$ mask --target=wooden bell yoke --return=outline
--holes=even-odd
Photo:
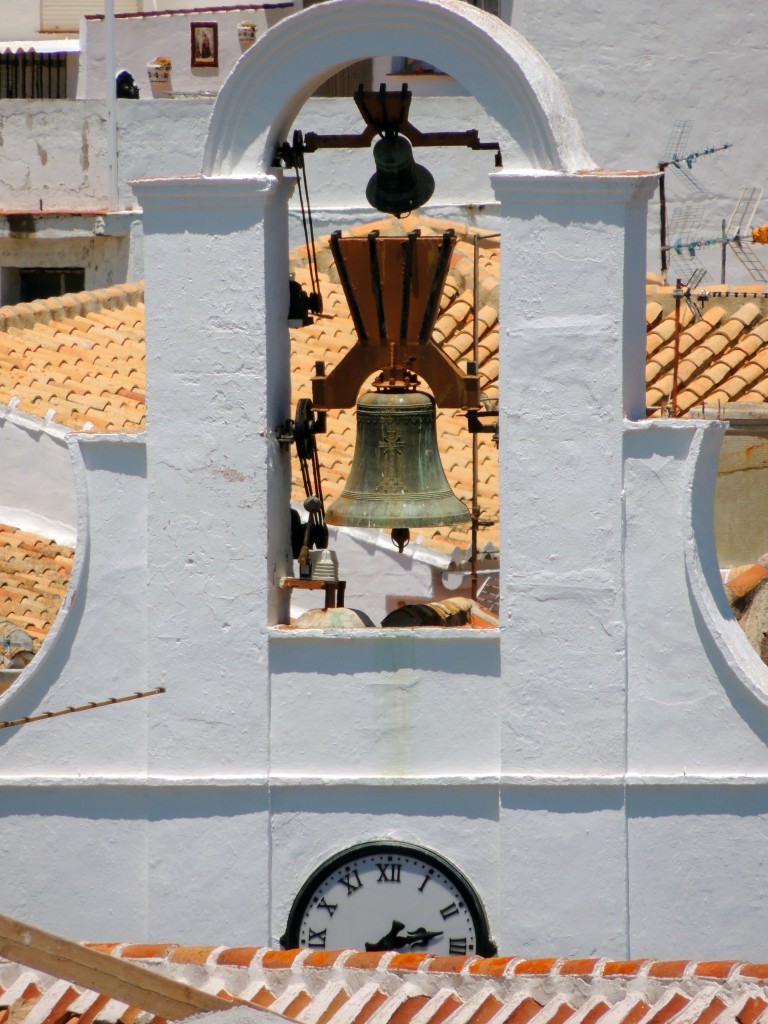
[[[417,229],[404,236],[382,236],[374,230],[364,238],[343,238],[338,231],[331,235],[330,244],[357,336],[357,342],[327,376],[323,364],[319,362],[312,383],[314,409],[325,410],[354,406],[361,386],[374,372],[383,371],[377,383],[379,387],[411,389],[419,382],[414,373],[419,372],[431,386],[438,408],[480,409],[480,386],[478,372],[463,372],[431,338],[456,239],[453,229],[436,236],[425,236]]]

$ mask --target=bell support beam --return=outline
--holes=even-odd
[[[387,92],[383,84],[377,92],[365,92],[360,85],[353,98],[367,126],[360,134],[334,134],[322,135],[311,131],[304,136],[304,152],[314,152],[320,149],[368,148],[379,134],[400,134],[415,147],[446,147],[463,146],[476,151],[483,150],[496,151],[496,167],[503,166],[499,142],[481,142],[476,128],[458,131],[422,132],[408,121],[412,94],[404,84],[400,92]]]
[[[409,365],[412,360],[418,360],[418,371],[428,383],[439,408],[481,409],[479,376],[462,372],[450,358],[435,344],[423,345],[399,345],[394,348],[394,357],[401,365]],[[317,411],[354,407],[361,385],[373,374],[389,366],[389,351],[364,345],[357,345],[349,350],[330,374],[315,376],[312,381],[313,405]]]

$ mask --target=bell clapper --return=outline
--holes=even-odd
[[[405,548],[410,542],[410,530],[407,528],[393,528],[391,531],[391,537],[393,545],[397,547],[400,554],[402,554]]]

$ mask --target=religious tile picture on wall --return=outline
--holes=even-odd
[[[214,22],[191,22],[191,67],[203,67],[218,68],[218,24]]]

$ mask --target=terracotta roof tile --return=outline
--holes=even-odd
[[[768,1001],[758,996],[748,996],[745,1000],[743,1006],[735,1013],[735,1020],[740,1024],[754,1024],[765,1011],[768,1007]]]
[[[255,1006],[267,1009],[275,1002],[275,995],[265,986],[260,986],[257,991],[248,997],[249,1001]]]
[[[481,975],[491,977],[498,977],[503,975],[518,962],[520,958],[514,957],[496,957],[492,958],[479,958],[469,965],[468,973]]]
[[[665,1024],[685,1007],[689,1004],[690,1000],[679,992],[673,992],[668,999],[660,1008],[656,1009],[652,1016],[644,1024]]]
[[[388,955],[382,952],[352,952],[346,959],[344,965],[346,969],[375,970],[380,964],[383,958]]]
[[[143,291],[141,285],[126,285],[0,309],[0,353],[3,359],[0,399],[7,401],[16,398],[22,411],[42,417],[48,409],[56,409],[58,423],[76,430],[82,429],[89,420],[97,430],[135,432],[143,428],[145,411],[144,332]],[[129,391],[135,396],[128,402],[121,391]]]
[[[609,1005],[603,999],[597,999],[581,1016],[579,1024],[595,1024],[610,1009]]]
[[[494,958],[490,960],[345,952],[275,951],[244,948],[186,947],[162,944],[110,947],[111,955],[137,961],[230,1000],[236,995],[257,1006],[268,1007],[306,1024],[543,1024],[597,1024],[604,1017],[614,1024],[731,1024],[755,1024],[768,1009],[768,965],[740,964],[736,961],[706,962],[640,960],[610,963],[592,958],[579,960]],[[4,963],[1,973],[6,992],[0,995],[0,1006],[12,1009],[11,1024],[61,1024],[62,1018],[93,1024],[97,1021],[131,1024],[148,1017],[126,1004],[39,973]],[[221,967],[226,969],[226,986],[222,987]]]
[[[649,1004],[641,998],[637,998],[634,1002],[628,999],[624,1001],[628,1004],[625,1013],[620,1016],[621,1024],[636,1024],[644,1018],[648,1012],[650,1008]]]
[[[0,615],[28,632],[33,638],[35,652],[58,613],[67,588],[74,558],[74,549],[57,545],[51,541],[20,529],[0,524]]]
[[[360,993],[364,998],[359,1006],[355,1005],[352,1009],[357,1011],[354,1016],[347,1024],[365,1024],[381,1007],[387,1000],[385,993],[371,987],[369,990]],[[351,1005],[354,1000],[350,1000]],[[349,1009],[350,1005],[346,1008]]]
[[[540,1018],[544,1018],[540,1024],[561,1024],[573,1017],[575,1012],[573,1007],[564,1000],[559,1005],[553,1006],[554,999],[545,1009]]]
[[[331,997],[322,1011],[312,1024],[328,1024],[349,1000],[349,994],[340,984],[332,987]],[[320,1000],[316,998],[316,1003]]]
[[[514,969],[514,974],[525,974],[538,975],[549,974],[558,962],[556,958],[544,958],[546,959],[523,960],[518,963]]]
[[[310,1003],[312,998],[308,991],[301,989],[292,993],[290,998],[279,1007],[276,999],[273,1009],[292,1019],[297,1019]]]
[[[185,946],[176,948],[171,954],[169,958],[170,962],[179,963],[202,964],[208,962],[212,953],[217,948],[210,946]]]
[[[604,977],[610,977],[614,975],[633,976],[638,974],[646,965],[650,965],[652,961],[645,959],[627,961],[615,961],[607,963],[604,968],[603,973]]]
[[[498,1024],[511,1024],[528,1024],[539,1012],[542,1008],[542,1004],[529,996],[525,996],[509,1014],[503,1016],[499,1013],[498,1018]]]

